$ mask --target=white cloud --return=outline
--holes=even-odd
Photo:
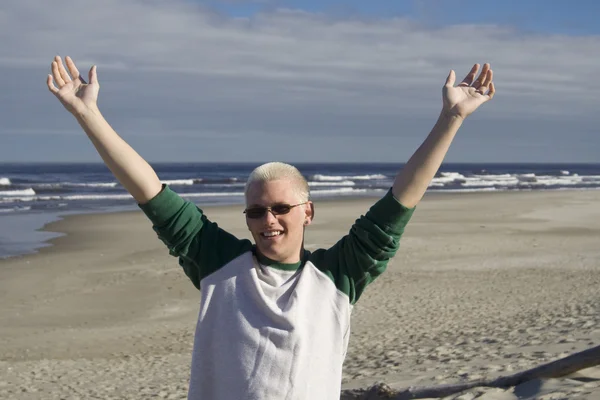
[[[92,63],[98,64],[101,86],[101,100],[120,126],[132,127],[148,113],[161,122],[142,125],[160,130],[170,126],[180,126],[181,135],[187,135],[197,122],[185,122],[200,115],[207,132],[227,131],[233,135],[246,129],[282,133],[290,123],[305,123],[314,133],[339,124],[338,119],[343,116],[359,124],[381,116],[383,123],[392,124],[403,118],[428,117],[433,120],[440,105],[441,88],[448,72],[452,67],[461,78],[474,62],[492,62],[499,95],[479,113],[482,118],[513,119],[565,118],[592,119],[600,105],[600,82],[595,78],[600,66],[600,37],[584,37],[523,34],[501,26],[466,25],[430,28],[407,19],[336,19],[325,15],[282,9],[248,18],[227,18],[185,1],[103,0],[55,0],[41,3],[37,0],[4,0],[0,5],[0,39],[4,46],[0,58],[0,73],[27,76],[36,84],[25,84],[39,89],[54,54],[72,55],[83,73]],[[23,129],[38,129],[31,120]],[[7,123],[14,125],[21,123],[14,118]]]

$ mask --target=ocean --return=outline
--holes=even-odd
[[[42,164],[9,163],[0,165],[0,258],[30,253],[43,246],[47,240],[57,234],[38,231],[47,223],[66,215],[77,213],[95,213],[136,210],[137,206],[134,201],[103,164]],[[600,164],[449,164],[443,164],[430,186],[429,192],[487,192],[574,189],[591,190],[600,189]],[[161,179],[184,197],[200,205],[243,204],[244,185],[249,173],[259,164],[243,163],[152,163]],[[392,184],[395,176],[403,165],[386,163],[341,163],[337,164],[311,163],[297,163],[297,167],[309,182],[312,199],[357,197],[361,196],[374,197],[382,195]]]

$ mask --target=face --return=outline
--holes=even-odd
[[[290,212],[286,214],[274,215],[270,211],[260,218],[254,219],[246,217],[247,225],[261,254],[275,261],[283,263],[294,263],[300,261],[300,253],[303,243],[304,227],[311,223],[313,215],[313,206],[311,201],[306,204],[291,208]],[[265,182],[254,182],[249,186],[246,200],[247,208],[258,207],[271,207],[277,204],[286,204],[293,205],[304,202],[296,193],[294,189],[294,182],[286,179]]]

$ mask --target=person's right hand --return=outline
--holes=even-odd
[[[97,109],[97,100],[100,86],[97,78],[96,67],[93,65],[89,72],[89,83],[85,83],[79,73],[72,59],[68,55],[65,59],[67,67],[70,73],[67,73],[60,57],[56,56],[51,66],[52,74],[48,74],[47,81],[48,89],[57,97],[68,111],[75,115],[80,115],[88,111],[93,111]]]

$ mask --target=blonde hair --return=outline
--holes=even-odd
[[[309,186],[305,178],[295,166],[281,162],[269,162],[254,169],[249,176],[245,186],[245,197],[247,198],[249,188],[252,183],[257,182],[265,182],[282,179],[288,179],[297,184],[293,186],[295,191],[301,202],[309,201],[310,195],[310,191]]]

